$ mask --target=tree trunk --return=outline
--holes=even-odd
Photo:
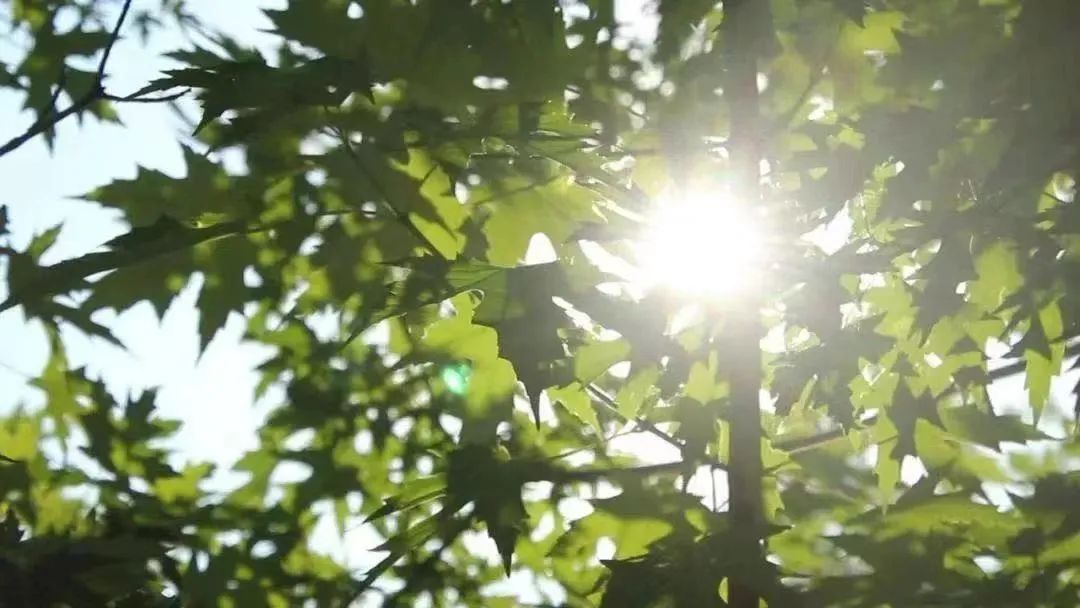
[[[735,303],[725,325],[725,346],[728,350],[732,405],[730,418],[729,499],[734,558],[740,565],[729,582],[729,604],[734,608],[758,608],[760,599],[758,589],[738,573],[753,572],[763,560],[764,519],[762,499],[761,420],[760,395],[762,384],[762,359],[760,344],[763,335],[760,282],[755,280],[743,298]],[[771,39],[771,21],[767,0],[729,0],[725,2],[722,32],[726,68],[724,94],[729,103],[731,127],[728,147],[735,198],[732,204],[744,205],[750,217],[758,212],[761,204],[760,171],[762,126],[760,121],[757,60],[763,46]]]

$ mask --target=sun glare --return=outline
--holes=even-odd
[[[641,281],[646,289],[662,286],[685,294],[700,297],[722,297],[740,294],[761,277],[764,237],[761,223],[727,195],[696,192],[679,197],[664,197],[657,201],[657,210],[647,221],[645,235],[636,252]]]

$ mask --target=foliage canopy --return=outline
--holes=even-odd
[[[33,124],[0,147],[0,160],[37,136],[56,146],[54,125],[73,116],[115,121],[123,103],[166,102],[188,117],[182,176],[146,168],[81,195],[88,202],[121,212],[131,231],[79,257],[43,265],[59,226],[14,247],[17,210],[0,213],[7,282],[6,314],[21,314],[46,328],[52,355],[34,385],[46,394],[44,408],[12,408],[0,421],[0,606],[274,606],[419,605],[624,607],[771,606],[1077,606],[1080,602],[1080,476],[1073,430],[1047,417],[1052,387],[1080,336],[1080,208],[1073,202],[1080,165],[1080,2],[1063,0],[658,0],[656,36],[628,37],[614,0],[294,0],[267,13],[278,41],[273,51],[245,47],[187,12],[182,1],[13,0],[4,17],[31,44],[0,70],[0,85],[21,96]],[[231,316],[245,319],[245,339],[269,347],[256,396],[280,395],[231,486],[208,483],[214,468],[160,447],[181,425],[155,414],[155,392],[122,398],[69,362],[58,330],[65,325],[123,347],[99,314],[149,303],[161,316],[183,289],[198,289],[199,341],[204,349]],[[663,286],[640,287],[623,272],[658,206],[702,193],[741,210],[767,234],[767,254],[748,292],[702,300]],[[178,66],[131,94],[107,86],[117,36],[152,36],[179,27],[195,42],[168,55]],[[309,541],[314,525],[327,517],[344,536],[362,525],[384,539],[359,570],[331,558]],[[1019,373],[1026,383],[1019,410],[989,399],[992,382]],[[307,467],[299,482],[271,483],[284,462]],[[726,280],[705,269],[701,283]]]

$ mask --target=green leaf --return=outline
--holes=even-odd
[[[123,212],[125,218],[135,229],[154,226],[160,229],[168,227],[162,219],[170,219],[185,225],[191,222],[218,222],[249,217],[258,211],[260,202],[242,177],[230,175],[221,167],[187,146],[183,146],[182,151],[187,173],[182,177],[173,177],[159,171],[140,167],[132,180],[115,180],[80,197]],[[155,238],[156,234],[146,234],[141,237],[148,241]]]
[[[430,539],[440,534],[454,537],[463,529],[461,521],[442,513],[437,513],[410,527],[372,550],[376,551],[388,551],[389,555],[367,571],[364,579],[357,583],[355,589],[357,594],[367,589],[385,572],[390,568],[408,552],[421,546]]]
[[[122,310],[134,305],[140,298],[138,288],[161,285],[164,293],[150,298],[159,309],[159,314],[184,283],[169,279],[178,274],[185,278],[191,271],[191,253],[185,250],[194,247],[212,247],[212,240],[242,232],[244,227],[239,224],[228,222],[198,229],[184,227],[164,218],[153,226],[145,229],[136,228],[126,235],[118,237],[108,244],[113,246],[110,251],[91,253],[32,271],[22,257],[13,274],[11,294],[0,306],[0,311],[17,305],[35,302],[44,297],[67,292],[85,286],[87,277],[105,271],[134,269],[154,275],[155,280],[137,284],[117,280],[127,273],[113,273],[96,282],[88,308],[109,306]],[[144,230],[155,235],[147,239]]]
[[[574,353],[574,377],[584,383],[589,383],[597,379],[612,366],[619,362],[627,359],[631,348],[628,342],[621,339],[616,340],[589,342],[583,346]]]
[[[318,0],[310,2],[292,2],[283,10],[263,10],[274,24],[276,33],[286,38],[320,50],[328,54],[345,57],[355,54],[360,47],[362,28],[360,23],[349,18],[347,14],[350,2],[342,0]]]
[[[5,205],[0,205],[0,236],[8,236],[10,233],[10,224],[8,207]]]
[[[203,114],[196,129],[196,133],[220,117],[228,110],[266,109],[278,114],[293,112],[304,106],[339,106],[353,91],[371,97],[371,80],[366,62],[358,58],[322,57],[294,67],[271,67],[260,58],[223,62],[210,68],[189,68],[165,71],[168,77],[157,80],[136,92],[135,97],[181,87],[198,89],[198,98],[203,108]]]
[[[987,312],[997,311],[1009,296],[1023,284],[1023,276],[1018,267],[1014,248],[1006,243],[997,243],[987,248],[976,258],[975,264],[978,278],[970,287],[968,300]]]
[[[1050,387],[1052,379],[1060,373],[1064,352],[1064,345],[1061,341],[1063,328],[1060,308],[1056,302],[1052,302],[1041,310],[1032,318],[1030,327],[1016,348],[1022,352],[1025,363],[1025,385],[1028,390],[1029,400],[1037,421],[1050,396]]]
[[[588,425],[595,431],[596,435],[602,437],[603,429],[599,421],[596,411],[588,394],[581,385],[575,382],[564,387],[554,388],[547,388],[547,394],[552,403],[563,407],[579,420]]]
[[[695,27],[699,27],[705,17],[714,8],[715,3],[710,0],[663,0],[657,4],[660,21],[657,37],[657,53],[659,59],[666,60],[678,54],[684,41],[689,37]]]
[[[654,366],[639,370],[635,370],[619,390],[616,395],[619,413],[627,420],[633,420],[639,414],[649,398],[653,395],[656,389],[656,384],[660,377],[660,370]]]
[[[1000,512],[992,506],[974,503],[966,496],[958,494],[933,495],[918,501],[892,508],[885,515],[868,515],[858,519],[874,526],[874,536],[881,541],[909,533],[924,537],[951,529],[965,530],[974,535],[984,534],[999,537],[1013,533],[1017,530],[1018,520],[1009,514]]]
[[[511,572],[513,552],[519,536],[524,532],[528,518],[521,495],[523,480],[516,477],[514,471],[509,465],[509,454],[500,446],[489,446],[471,445],[463,448],[451,455],[447,473],[447,492],[450,503],[462,505],[471,502],[475,504],[475,516],[486,525],[488,534],[494,541],[503,563],[505,573],[508,577]]]
[[[523,384],[531,404],[536,424],[540,424],[539,416],[540,396],[544,389],[556,384],[557,380],[552,364],[566,355],[559,334],[560,329],[568,325],[566,314],[551,299],[564,292],[565,286],[561,268],[555,263],[518,268],[502,274],[500,284],[484,283],[484,298],[476,308],[476,322],[495,328],[498,338],[499,356],[512,363],[518,380]]]
[[[482,228],[487,245],[486,256],[491,263],[506,266],[518,264],[523,260],[530,242],[537,233],[545,235],[556,248],[565,243],[586,223],[596,219],[594,198],[588,190],[579,186],[560,169],[547,167],[544,174],[532,179],[525,177],[500,180],[475,191],[470,197],[470,204],[482,208],[487,218]]]
[[[867,0],[831,0],[831,4],[846,17],[861,27],[864,26],[863,20],[868,11]]]
[[[412,481],[399,493],[385,500],[383,505],[374,511],[366,518],[365,523],[379,519],[387,515],[416,507],[445,494],[447,485],[446,480],[440,476],[429,476]]]
[[[1023,422],[1019,416],[999,415],[992,412],[985,412],[971,406],[964,406],[940,409],[942,423],[951,434],[999,451],[1002,443],[1016,443],[1023,444],[1027,442],[1048,439],[1047,436],[1032,426]]]

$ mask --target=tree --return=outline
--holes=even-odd
[[[0,427],[0,498],[8,510],[0,552],[0,606],[383,605],[471,605],[664,606],[1075,606],[1080,600],[1080,488],[1072,430],[1042,416],[1080,330],[1080,217],[1073,199],[1080,162],[1080,40],[1071,33],[1080,9],[1072,0],[790,0],[660,0],[656,39],[628,38],[618,25],[615,1],[304,0],[267,12],[281,43],[272,57],[213,32],[170,1],[127,24],[130,0],[107,22],[97,2],[16,2],[9,17],[35,44],[7,78],[38,116],[0,152],[6,153],[76,113],[111,119],[110,101],[198,102],[180,178],[149,170],[88,192],[85,200],[121,211],[131,231],[82,256],[42,265],[56,231],[42,233],[23,250],[6,246],[8,299],[2,304],[47,327],[53,356],[35,383],[48,397],[44,409],[11,412]],[[199,338],[204,349],[229,317],[243,316],[248,340],[270,347],[259,390],[282,386],[285,396],[259,431],[259,446],[235,464],[247,480],[223,491],[208,489],[209,465],[174,466],[157,443],[181,424],[155,416],[153,392],[122,400],[66,360],[61,325],[117,343],[98,313],[149,301],[161,315],[192,277],[199,277]],[[723,285],[736,265],[749,277],[739,288],[691,296],[677,285],[640,283],[624,268],[645,265],[639,244],[664,209],[703,199],[743,225],[709,224],[682,267],[700,269],[699,286]],[[110,48],[127,25],[160,26],[166,10],[205,35],[172,56],[183,64],[135,93],[114,94],[105,87]],[[333,518],[341,534],[361,524],[384,538],[372,567],[356,572],[313,547],[309,535],[320,518]],[[1025,379],[1022,413],[992,401],[988,390],[997,379],[1019,374]],[[647,436],[671,448],[668,461],[617,449],[626,436]],[[93,470],[46,457],[38,447],[54,441],[91,459]],[[275,469],[287,462],[305,464],[309,473],[297,483],[271,483]],[[752,230],[763,234],[759,256],[722,242]],[[66,61],[76,54],[96,60],[97,71],[76,72]],[[72,29],[60,29],[64,11],[81,16]],[[525,258],[549,243],[548,262]]]

